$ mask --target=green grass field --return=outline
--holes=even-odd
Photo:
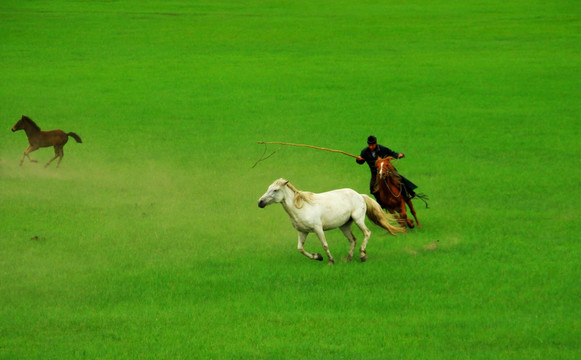
[[[577,359],[581,357],[580,165],[581,9],[576,1],[309,1],[6,1],[0,3],[0,252],[0,359]],[[359,154],[369,134],[376,134],[380,143],[407,154],[396,167],[431,197],[430,210],[415,202],[422,227],[393,238],[372,224],[367,263],[344,262],[349,244],[338,229],[326,234],[337,265],[310,261],[296,251],[297,235],[281,205],[258,209],[257,200],[274,180],[284,176],[300,189],[319,192],[346,187],[368,192],[369,170],[345,155],[288,146],[251,169],[265,149],[257,141],[281,141],[316,145]],[[80,134],[83,144],[69,140],[60,169],[42,167],[53,155],[52,149],[41,149],[31,155],[40,162],[17,165],[27,145],[25,133],[9,131],[24,113],[46,130],[58,128]],[[320,241],[311,233],[305,249],[321,253]],[[439,239],[435,251],[428,246]]]

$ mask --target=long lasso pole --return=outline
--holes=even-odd
[[[257,143],[262,144],[274,144],[290,146],[303,147],[313,148],[314,149],[339,153],[355,158],[358,158],[358,156],[339,150],[332,149],[315,146],[311,145],[299,144],[280,142],[266,142],[260,141]]]

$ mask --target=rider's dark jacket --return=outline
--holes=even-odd
[[[377,170],[375,163],[376,163],[378,157],[384,158],[388,156],[394,157],[396,160],[400,154],[391,150],[383,145],[377,144],[376,149],[373,151],[367,147],[362,150],[360,155],[364,160],[362,161],[357,159],[356,162],[361,165],[366,162],[370,168],[372,177],[375,177]]]
[[[357,159],[356,162],[361,165],[366,162],[369,167],[371,172],[370,187],[370,192],[378,199],[378,194],[374,192],[376,177],[377,173],[377,169],[375,164],[378,156],[384,158],[388,156],[398,159],[400,154],[384,146],[377,144],[376,149],[373,151],[367,147],[362,150],[360,155],[364,160],[362,161]],[[418,187],[409,180],[400,174],[405,189],[409,194],[413,194],[415,195],[413,190]]]

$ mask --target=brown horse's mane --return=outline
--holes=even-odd
[[[36,130],[41,131],[40,127],[30,118],[27,116],[23,115],[21,119],[27,122],[36,129]]]
[[[394,186],[398,187],[402,184],[401,181],[401,175],[399,174],[391,163],[391,162],[394,158],[390,156],[389,156],[385,158],[382,158],[380,156],[376,162],[376,168],[380,161],[388,160],[387,161],[387,162],[389,169],[388,176],[392,182]],[[379,176],[379,171],[377,172],[375,185],[374,190],[375,191],[379,191],[380,185],[381,180]]]
[[[312,203],[314,193],[310,192],[300,191],[297,189],[289,182],[287,185],[294,193],[294,195],[293,202],[296,208],[299,209],[303,207],[305,201],[307,203]]]

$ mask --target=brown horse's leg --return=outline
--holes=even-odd
[[[416,211],[415,210],[412,202],[411,199],[408,199],[406,202],[416,222],[418,227],[422,226],[421,225],[416,215]]]
[[[30,145],[25,151],[23,156],[21,160],[19,165],[22,166],[23,163],[25,158],[27,157],[31,162],[37,162],[37,160],[33,160],[28,154],[38,149],[40,147],[36,146]]]
[[[387,207],[387,211],[394,216],[398,223],[403,227],[405,227],[407,223],[402,217],[399,212],[395,211],[393,208],[389,207],[388,209]]]
[[[63,158],[64,154],[63,146],[61,146],[59,150],[59,156],[60,156],[56,166],[58,169]]]
[[[55,154],[54,157],[49,160],[45,165],[45,168],[49,166],[56,158],[60,156],[60,150],[62,150],[62,146],[60,149],[56,145],[54,146],[54,150]],[[57,164],[57,168],[59,163],[60,165],[60,158],[58,163]]]
[[[402,198],[400,210],[400,215],[404,222],[410,229],[415,227],[414,226],[413,220],[409,219],[407,216],[406,207],[406,203],[405,203]]]

